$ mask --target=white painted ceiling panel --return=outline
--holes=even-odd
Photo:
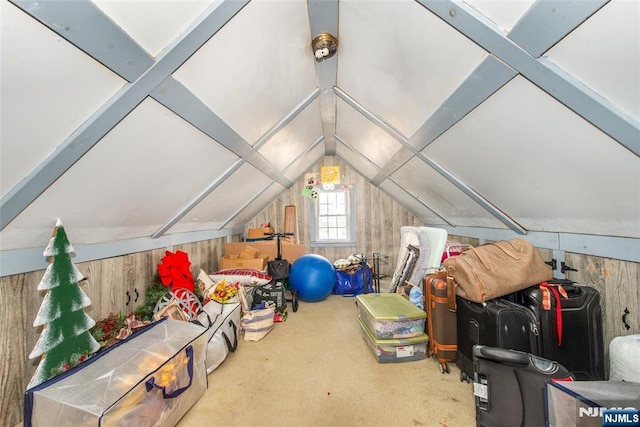
[[[267,206],[279,197],[285,189],[284,187],[277,183],[274,183],[265,190],[260,192],[254,200],[248,205],[225,226],[229,227],[243,227]]]
[[[327,157],[335,155],[426,223],[526,232],[574,233],[640,238],[640,2],[622,0],[578,2],[517,0],[326,0],[319,2],[280,0],[133,0],[85,2],[38,2],[11,0],[0,2],[1,81],[0,240],[3,250],[37,247],[48,240],[56,218],[62,218],[76,244],[113,242],[128,239],[162,245],[167,234],[218,230],[232,234]],[[310,47],[312,37],[328,29],[337,33],[339,51],[333,58],[317,63]]]
[[[282,171],[293,161],[302,154],[304,150],[312,144],[322,136],[322,132],[320,118],[319,101],[316,99],[299,114],[289,123],[263,144],[257,151],[270,162],[278,171]]]
[[[310,47],[308,16],[305,1],[253,1],[244,8],[173,75],[182,82],[248,142],[252,145],[275,124],[290,112],[316,89],[314,62]]]
[[[325,146],[321,143],[319,143],[304,153],[293,163],[288,166],[283,173],[284,176],[292,182],[302,177],[304,173],[325,156]]]
[[[640,1],[612,0],[589,19],[546,53],[549,59],[581,82],[614,104],[619,108],[640,121],[640,56]]]
[[[486,56],[486,52],[414,1],[408,0],[363,2],[355,0],[341,0],[340,4],[340,54],[338,72],[338,86],[374,114],[380,117],[407,137],[413,134],[429,115],[435,111],[447,97],[482,60]]]
[[[214,0],[165,0],[161,1],[143,0],[91,0],[123,29],[152,56],[156,56],[177,37],[208,7],[213,4]]]
[[[337,105],[336,135],[341,139],[365,156],[372,162],[381,168],[402,145],[388,133],[372,122],[342,100],[338,100]]]
[[[50,238],[51,228],[57,218],[62,219],[66,227],[75,230],[75,243],[94,243],[98,237],[78,230],[99,230],[113,227],[118,239],[140,237],[149,234],[149,227],[157,229],[192,200],[236,160],[237,156],[203,134],[149,98],[139,106],[17,218],[3,230],[3,248],[10,233],[20,233],[30,229],[41,229],[40,244]],[[184,184],[184,177],[188,177],[189,187]]]
[[[629,235],[640,236],[640,206],[637,199],[640,194],[640,159],[619,144],[521,77],[517,77],[451,129],[426,148],[423,153],[442,165],[464,182],[473,183],[473,188],[499,208],[513,217],[526,229],[543,231],[552,230],[577,233],[588,229],[591,233],[622,236]],[[607,195],[604,204],[598,195]]]
[[[466,3],[470,5],[492,21],[505,32],[510,31],[516,23],[535,1],[533,0],[511,0],[507,1],[503,0],[462,0]]]
[[[390,180],[383,181],[379,187],[388,195],[398,203],[405,208],[415,216],[426,224],[437,225],[446,225],[446,222],[436,215],[428,208],[422,204],[397,184]]]
[[[192,231],[198,227],[197,223],[206,223],[207,227],[216,229],[224,227],[228,221],[232,220],[235,214],[241,209],[247,207],[249,201],[269,185],[270,181],[266,175],[248,163],[244,164],[223,182],[175,225],[170,229],[170,233]]]
[[[454,225],[463,226],[481,223],[483,227],[504,228],[503,224],[496,219],[469,197],[421,160],[414,157],[392,175],[402,186],[411,189],[420,199],[428,204],[440,216]]]
[[[2,0],[0,4],[0,23],[2,28],[0,74],[2,119],[0,129],[0,139],[2,143],[0,161],[0,193],[4,195],[41,162],[60,144],[124,85],[124,81],[95,61],[9,3]]]
[[[374,164],[359,152],[344,144],[338,141],[336,144],[336,155],[342,159],[366,178],[372,180],[377,174],[379,170]]]

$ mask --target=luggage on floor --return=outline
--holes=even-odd
[[[426,317],[426,313],[401,296],[395,293],[382,293],[380,294],[363,294],[356,296],[359,317],[363,320],[376,339],[381,339],[409,338],[423,335],[425,330]]]
[[[527,353],[537,354],[538,348],[538,337],[537,322],[531,310],[521,305],[502,299],[495,299],[480,303],[472,302],[457,295],[456,299],[457,317],[457,358],[456,363],[461,369],[460,380],[468,380],[473,377],[473,358],[472,349],[474,345],[479,344],[494,347],[517,350]]]
[[[530,309],[535,315],[540,337],[540,347],[537,354],[548,359],[557,361],[571,371],[578,380],[603,380],[605,376],[604,344],[602,312],[599,293],[595,288],[574,283],[568,280],[555,279],[545,284],[534,286],[517,294],[521,296],[520,303]]]
[[[629,335],[625,336],[620,336],[613,338],[609,346],[609,355],[610,363],[609,380],[615,380],[640,383],[640,335]]]
[[[427,275],[424,280],[424,289],[429,341],[429,353],[439,360],[440,373],[449,372],[448,362],[455,362],[457,354],[457,334],[456,297],[453,279],[443,270],[435,274]]]
[[[205,364],[207,338],[205,328],[188,322],[164,318],[66,372],[26,391],[24,410],[24,426],[37,426],[63,425],[70,426],[175,425],[207,389],[207,374]]]
[[[482,302],[524,289],[530,286],[552,279],[552,270],[544,261],[536,248],[524,239],[517,238],[506,241],[501,241],[470,248],[457,256],[446,259],[443,264],[449,275],[453,276],[458,286],[456,293],[469,301]]]
[[[473,350],[474,390],[476,409],[476,421],[478,426],[505,427],[519,426],[526,427],[536,427],[545,425],[545,384],[550,381],[569,381],[573,379],[568,370],[559,363],[524,352],[480,345],[475,345]]]
[[[426,359],[428,336],[424,333],[406,338],[400,338],[382,339],[378,338],[363,319],[359,317],[361,335],[376,359],[380,363],[396,363],[423,360]]]

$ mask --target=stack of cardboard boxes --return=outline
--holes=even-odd
[[[249,268],[262,271],[266,269],[267,262],[277,258],[277,242],[274,240],[264,240],[266,241],[225,243],[225,254],[220,260],[220,270],[236,268]],[[281,243],[281,257],[292,263],[298,258],[306,253],[306,246],[303,244],[294,244],[283,240]]]
[[[260,255],[260,250],[249,245],[245,245],[240,248],[239,252],[233,252],[225,251],[228,253],[221,258],[220,265],[221,270],[237,268],[248,268],[258,270],[264,270],[269,260],[269,255]]]

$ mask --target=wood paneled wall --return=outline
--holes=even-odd
[[[37,287],[44,274],[44,270],[32,272],[0,278],[0,361],[1,365],[0,388],[3,392],[0,408],[0,426],[14,426],[22,421],[23,397],[26,387],[38,364],[39,359],[29,361],[28,357],[40,335],[41,329],[32,326],[45,294],[37,291]],[[80,284],[93,303],[86,311],[94,320],[98,320],[112,313],[121,312],[127,314],[143,303],[146,287],[152,281],[166,249],[157,249],[151,251],[136,253],[123,256],[75,264],[86,278]],[[226,237],[210,240],[174,246],[171,251],[181,250],[187,253],[192,264],[192,273],[196,275],[200,268],[210,273],[218,269],[219,257],[223,254]],[[241,236],[236,236],[235,240],[239,240]]]
[[[363,253],[370,257],[375,251],[387,257],[381,268],[382,273],[392,275],[398,258],[401,226],[421,226],[420,221],[386,195],[335,157],[327,157],[310,172],[319,172],[319,165],[341,166],[341,183],[354,184],[356,189],[356,245],[352,247],[312,248],[308,247],[311,200],[301,196],[303,181],[297,182],[254,218],[246,227],[270,222],[276,231],[284,231],[284,208],[288,205],[296,205],[299,234],[297,242],[307,244],[308,253],[317,253],[332,261],[356,253]],[[34,372],[38,361],[27,360],[41,331],[32,325],[44,297],[36,289],[45,271],[37,271],[0,278],[0,389],[4,391],[0,410],[0,426],[14,426],[22,420],[23,395],[27,384]],[[565,253],[565,263],[579,271],[567,273],[567,278],[596,288],[600,291],[604,316],[605,346],[617,335],[640,334],[640,264],[579,254]],[[93,303],[87,312],[96,321],[112,312],[130,312],[135,306],[142,304],[146,287],[152,280],[166,249],[156,250],[76,264],[87,279],[82,285]],[[171,251],[181,250],[189,254],[193,275],[201,268],[208,272],[217,271],[220,256],[224,255],[225,238],[174,246]],[[450,235],[448,240],[478,245],[479,239]],[[553,253],[550,249],[540,249],[545,262],[551,260]],[[629,312],[625,318],[629,330],[621,320],[626,308]],[[242,236],[233,236],[232,241],[239,241]]]
[[[310,247],[310,227],[309,220],[313,207],[312,200],[301,195],[305,183],[301,179],[249,222],[247,228],[255,227],[269,222],[276,232],[282,232],[284,228],[284,214],[285,206],[290,205],[296,206],[299,234],[296,238],[298,243],[306,244],[308,253],[315,253],[323,256],[332,262],[353,254],[364,254],[370,258],[375,251],[387,257],[381,263],[381,272],[387,274],[393,273],[399,252],[398,248],[400,241],[400,226],[419,226],[423,225],[419,220],[387,195],[336,157],[325,157],[321,162],[307,172],[320,174],[320,166],[340,166],[341,185],[354,185],[356,200],[356,245],[349,247]]]

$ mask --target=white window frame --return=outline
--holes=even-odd
[[[355,192],[353,188],[337,188],[332,190],[327,190],[321,189],[317,190],[317,199],[314,200],[313,213],[311,216],[311,240],[310,245],[313,247],[318,247],[355,246]],[[344,212],[330,211],[325,213],[327,217],[334,217],[329,219],[330,223],[338,217],[344,217],[344,228],[341,224],[331,223],[328,228],[333,228],[332,225],[336,225],[337,227],[346,229],[346,236],[343,238],[339,238],[334,235],[333,238],[325,236],[321,237],[321,232],[320,227],[327,223],[319,218],[322,216],[320,211],[321,207],[321,199],[325,196],[329,196],[333,193],[334,194],[340,193],[345,195]]]

